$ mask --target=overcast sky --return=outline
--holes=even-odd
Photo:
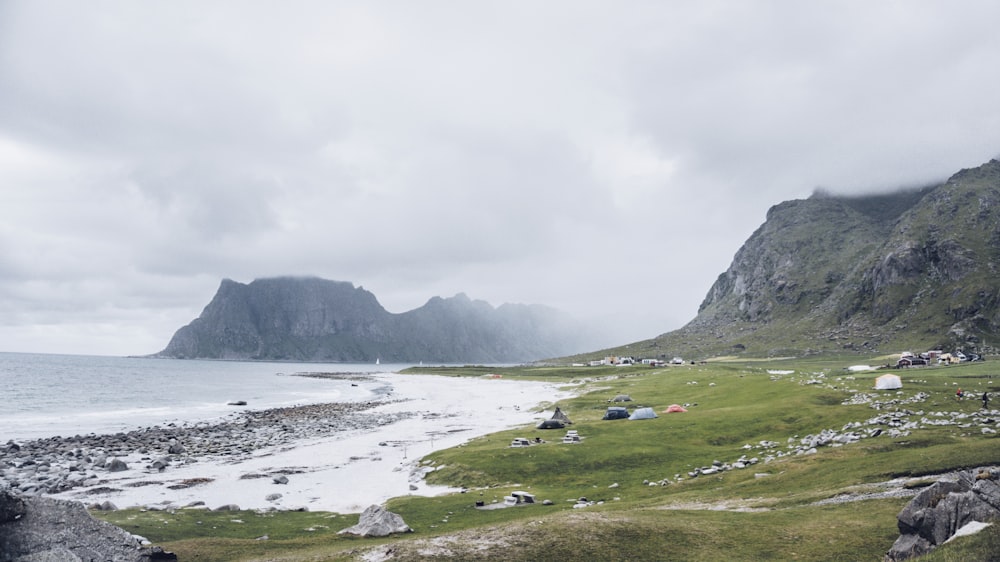
[[[1000,3],[951,1],[505,2],[429,1],[367,2],[77,2],[0,0],[0,351],[132,355],[161,351],[175,330],[198,316],[224,277],[247,283],[262,276],[307,275],[352,282],[373,292],[387,310],[399,313],[460,292],[497,306],[506,302],[547,304],[615,330],[609,345],[653,337],[692,320],[710,286],[775,203],[808,196],[818,187],[847,195],[935,181],[1000,156]]]

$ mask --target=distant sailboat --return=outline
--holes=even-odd
[[[378,358],[376,358],[376,362],[375,363],[376,365],[380,365],[380,359]]]

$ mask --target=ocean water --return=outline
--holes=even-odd
[[[376,397],[385,386],[384,382],[320,379],[290,375],[311,372],[364,373],[393,372],[409,365],[285,363],[187,360],[15,353],[0,353],[0,443],[60,435],[65,436],[93,433],[111,433],[154,425],[217,420],[246,409],[260,409],[313,403],[363,401]],[[247,401],[245,408],[226,404],[235,400]]]

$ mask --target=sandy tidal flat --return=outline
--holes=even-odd
[[[298,509],[355,513],[393,497],[410,494],[435,495],[452,490],[427,486],[422,479],[426,469],[419,459],[432,451],[456,446],[474,437],[551,417],[552,409],[536,411],[540,403],[553,403],[569,396],[571,391],[546,383],[417,375],[371,375],[392,388],[380,401],[363,405],[355,415],[366,421],[334,432],[316,430],[333,422],[305,407],[282,413],[282,419],[268,421],[263,429],[284,434],[277,444],[233,452],[234,443],[221,444],[216,455],[202,448],[195,454],[169,455],[170,462],[162,469],[150,465],[159,454],[139,451],[120,457],[129,467],[126,471],[101,473],[100,481],[53,495],[90,504],[109,501],[119,508],[138,506],[168,508],[200,504],[212,509],[233,503],[243,509]],[[246,431],[226,433],[242,440],[248,439]],[[175,441],[184,446],[185,434],[182,429]]]

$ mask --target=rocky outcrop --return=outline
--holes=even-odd
[[[997,350],[987,344],[1000,337],[1000,292],[995,281],[1000,270],[1000,161],[994,160],[979,167],[961,171],[940,185],[883,195],[847,197],[818,192],[807,199],[782,202],[769,210],[764,224],[750,236],[708,292],[695,318],[683,328],[631,346],[629,352],[665,357],[743,352],[764,353],[846,349],[868,352],[898,351],[909,348],[960,350],[989,354]]]
[[[942,479],[919,493],[898,515],[898,527],[901,534],[884,558],[885,562],[897,562],[926,554],[949,539],[962,527],[973,522],[985,523],[1000,520],[1000,468],[991,467],[959,472],[954,479]]]
[[[113,562],[150,562],[156,560],[177,560],[176,556],[157,547],[143,546],[138,538],[118,527],[92,518],[80,503],[39,497],[20,497],[8,491],[0,491],[0,562],[43,561],[75,562],[97,560]]]
[[[447,299],[433,297],[423,307],[397,315],[386,311],[371,293],[350,283],[313,278],[283,278],[259,279],[247,284],[224,279],[215,296],[198,318],[177,331],[165,349],[158,356],[181,358],[354,362],[410,362],[427,361],[453,363],[477,362],[490,363],[523,362],[582,351],[594,342],[584,327],[553,309],[535,305],[503,305],[496,308],[483,301],[473,301],[463,294]]]
[[[411,528],[405,523],[400,515],[390,512],[380,505],[370,505],[361,515],[357,525],[341,530],[338,534],[348,534],[363,537],[383,537],[391,534],[412,532]]]

